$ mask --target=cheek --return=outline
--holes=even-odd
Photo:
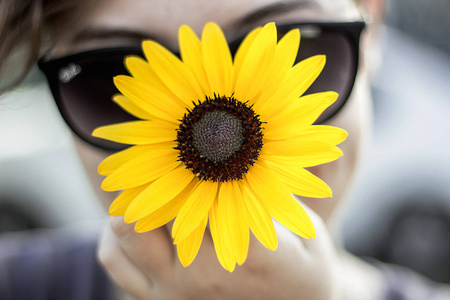
[[[370,133],[371,115],[371,103],[370,90],[365,77],[361,75],[357,81],[351,97],[343,110],[327,124],[345,129],[348,133],[348,138],[338,146],[342,151],[344,155],[335,161],[325,164],[310,168],[309,170],[328,184],[332,190],[333,194],[333,198],[320,199],[306,198],[302,199],[305,203],[318,213],[325,220],[329,218],[333,213],[338,204],[344,199],[346,193],[352,182],[352,178],[357,168],[358,163],[369,138]]]

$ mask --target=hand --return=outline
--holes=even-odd
[[[309,214],[316,228],[317,238],[313,240],[307,240],[299,237],[275,222],[278,238],[278,249],[274,251],[268,250],[251,235],[248,258],[243,265],[239,266],[231,273],[225,270],[218,262],[210,233],[206,231],[199,253],[191,265],[185,268],[180,263],[170,234],[172,224],[144,233],[135,233],[133,224],[125,224],[122,217],[110,217],[110,224],[105,229],[99,245],[99,257],[106,270],[117,284],[125,291],[139,300],[150,299],[300,299],[315,300],[339,298],[336,254],[328,232],[322,221],[315,213],[308,209]]]

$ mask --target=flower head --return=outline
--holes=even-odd
[[[336,160],[343,153],[335,146],[348,136],[344,130],[329,126],[312,124],[324,110],[336,100],[337,94],[332,91],[302,96],[324,68],[325,56],[318,55],[294,64],[300,41],[299,30],[292,30],[278,42],[275,23],[271,23],[252,31],[243,41],[233,59],[223,34],[217,24],[209,23],[204,27],[201,42],[188,26],[182,26],[179,33],[181,60],[154,41],[143,41],[143,48],[146,60],[134,56],[126,57],[125,64],[132,76],[118,76],[113,79],[121,94],[113,98],[121,107],[141,120],[100,127],[93,132],[94,136],[135,146],[107,157],[99,166],[99,173],[106,176],[101,188],[108,191],[123,190],[110,206],[110,214],[114,216],[124,215],[126,223],[136,222],[135,231],[144,232],[157,228],[175,219],[172,232],[181,263],[186,267],[193,261],[199,249],[208,222],[218,259],[225,269],[233,271],[236,263],[241,264],[246,260],[249,244],[249,229],[263,245],[272,250],[277,249],[277,238],[272,218],[300,236],[307,238],[315,238],[314,227],[306,212],[291,194],[312,197],[330,197],[332,192],[324,182],[304,168]]]

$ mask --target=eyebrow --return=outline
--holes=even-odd
[[[71,40],[71,44],[75,45],[93,41],[98,41],[116,39],[123,39],[136,41],[136,45],[143,40],[160,40],[158,36],[146,32],[133,29],[119,28],[90,27],[79,31]],[[248,27],[257,23],[266,18],[286,13],[301,7],[312,7],[319,6],[315,0],[283,0],[257,9],[234,21],[232,27],[231,26],[232,31],[238,32],[243,28]]]
[[[148,39],[157,40],[157,37],[146,32],[131,29],[119,28],[108,28],[96,27],[92,28],[93,27],[79,31],[71,40],[71,44],[79,44],[93,40],[97,41],[115,39],[123,39],[134,40],[138,43],[144,39]]]
[[[271,17],[292,11],[294,9],[302,7],[319,7],[319,5],[316,1],[312,0],[288,0],[284,1],[280,1],[260,8],[255,10],[235,21],[232,27],[234,30],[239,31],[240,28],[249,26],[259,22],[266,18]]]

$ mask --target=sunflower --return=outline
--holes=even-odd
[[[125,223],[134,223],[136,232],[146,232],[164,225],[174,219],[172,234],[181,263],[187,267],[198,253],[208,222],[219,263],[230,272],[245,261],[248,253],[250,229],[256,238],[267,248],[273,250],[277,249],[277,237],[272,218],[296,234],[306,238],[315,238],[315,229],[307,213],[291,194],[312,197],[331,197],[331,189],[322,181],[304,168],[333,161],[343,154],[335,145],[346,139],[347,133],[343,129],[322,125],[312,125],[321,113],[337,99],[337,93],[325,92],[302,96],[319,75],[325,64],[325,57],[321,55],[313,56],[294,65],[300,41],[300,31],[292,30],[278,41],[274,22],[255,29],[245,37],[233,59],[221,29],[213,22],[204,26],[201,41],[188,26],[180,26],[179,37],[181,59],[154,41],[143,41],[142,46],[146,60],[135,56],[126,57],[125,64],[131,76],[119,75],[113,80],[121,93],[112,99],[125,110],[141,120],[100,127],[93,132],[94,136],[134,146],[106,158],[99,166],[99,173],[106,176],[101,187],[107,191],[123,190],[110,206],[110,216],[124,216]]]

